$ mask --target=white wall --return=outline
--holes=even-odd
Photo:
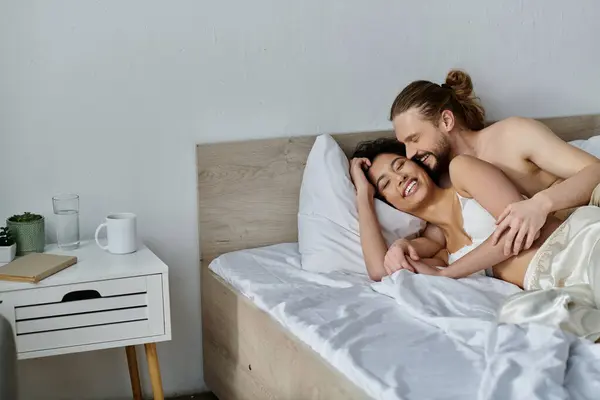
[[[600,112],[599,1],[566,2],[559,0],[485,2],[474,0],[460,2],[379,0],[129,1],[48,1],[0,0],[0,217],[27,210],[51,215],[51,195],[68,190],[81,194],[81,231],[86,238],[109,210],[128,210],[140,215],[140,233],[154,251],[171,267],[173,341],[158,347],[166,393],[197,391],[204,388],[202,377],[194,144],[201,142],[391,128],[386,118],[390,103],[401,87],[417,77],[440,81],[449,67],[464,67],[472,74],[479,94],[493,119],[515,114],[538,117]],[[20,362],[24,399],[80,399],[125,398],[130,394],[124,351],[107,351]]]

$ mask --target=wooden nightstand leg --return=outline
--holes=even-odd
[[[154,400],[164,400],[164,396],[163,392],[162,383],[159,364],[157,352],[155,343],[148,343],[144,345],[145,347],[148,366],[152,386],[153,390]]]
[[[138,368],[135,346],[126,346],[126,351],[129,373],[131,382],[133,397],[134,400],[143,400],[141,387]]]

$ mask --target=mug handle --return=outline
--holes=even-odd
[[[101,223],[96,230],[95,235],[95,240],[97,244],[101,249],[106,250],[108,249],[108,246],[102,246],[99,241],[98,239],[99,235],[100,232],[103,227],[107,227],[107,224],[105,223]]]

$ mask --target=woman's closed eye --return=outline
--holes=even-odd
[[[388,187],[390,182],[389,179],[384,179],[380,181],[379,187],[379,191],[382,192]]]
[[[406,161],[406,158],[399,157],[395,159],[394,159],[391,164],[390,166],[392,171],[396,172],[396,173],[400,171],[404,165]]]
[[[394,167],[394,171],[397,172],[401,170],[404,165],[406,161],[406,159],[402,159],[397,161],[396,160]]]

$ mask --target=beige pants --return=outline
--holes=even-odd
[[[600,208],[600,183],[595,189],[592,194],[590,201],[590,205],[599,206]]]
[[[499,314],[499,322],[515,324],[533,322],[559,327],[576,335],[594,341],[600,339],[600,207],[586,206],[577,209],[546,241],[536,253],[527,270],[524,281],[525,290],[509,297],[502,307]]]

